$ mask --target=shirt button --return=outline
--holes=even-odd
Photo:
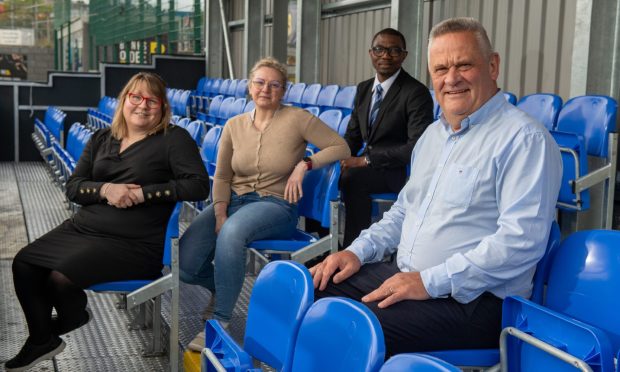
[[[156,197],[161,197],[161,192],[159,191],[158,190],[155,194]]]
[[[164,193],[166,196],[170,196],[171,192],[169,190],[165,190]]]

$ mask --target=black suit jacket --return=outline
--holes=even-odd
[[[351,154],[355,156],[366,142],[366,147],[363,154],[368,156],[370,160],[370,166],[374,168],[405,168],[409,163],[412,150],[416,142],[428,125],[433,122],[433,101],[428,88],[406,72],[401,69],[400,73],[388,91],[382,102],[374,124],[369,132],[368,119],[372,96],[372,89],[374,78],[364,81],[358,85],[350,121],[345,135],[345,139],[351,149]]]

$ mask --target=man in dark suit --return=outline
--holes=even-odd
[[[362,230],[370,227],[372,207],[370,195],[377,193],[399,193],[407,178],[406,170],[414,145],[425,129],[433,120],[433,102],[428,88],[404,71],[401,66],[407,55],[405,38],[399,31],[389,28],[377,32],[373,39],[369,54],[376,73],[374,78],[361,82],[358,86],[351,118],[345,136],[353,156],[341,161],[341,169],[340,188],[345,206],[345,229],[343,247],[348,247],[353,240],[357,238]]]

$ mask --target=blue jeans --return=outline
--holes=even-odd
[[[245,278],[246,252],[246,245],[254,240],[267,239],[289,239],[295,231],[298,218],[297,206],[277,197],[271,196],[260,197],[256,192],[239,196],[233,193],[227,211],[228,217],[217,236],[215,232],[215,215],[213,205],[208,206],[191,224],[180,239],[180,278],[183,282],[200,285],[217,294],[214,317],[219,320],[230,321],[231,316]]]

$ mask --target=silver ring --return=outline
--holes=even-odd
[[[392,294],[394,293],[393,287],[389,287],[389,293]]]

